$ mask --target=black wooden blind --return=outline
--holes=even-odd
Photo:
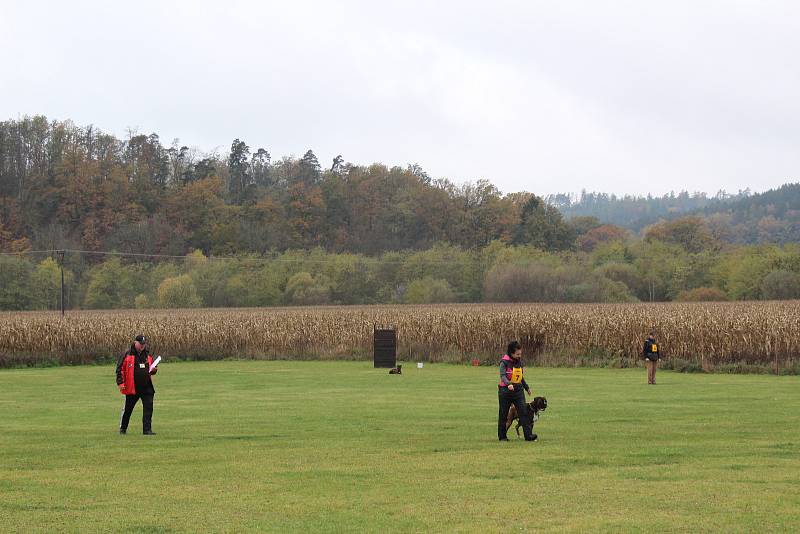
[[[374,368],[392,368],[396,366],[397,340],[395,329],[381,328],[374,328]]]

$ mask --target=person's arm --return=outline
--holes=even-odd
[[[150,376],[151,375],[155,375],[157,373],[158,369],[157,365],[152,371],[149,371]],[[151,353],[150,357],[150,361],[154,361],[155,359]]]
[[[117,363],[116,370],[116,382],[118,386],[121,386],[124,382],[122,366],[126,356],[128,352],[123,352],[119,358]]]
[[[506,365],[505,361],[501,361],[499,368],[500,370],[500,382],[505,385],[508,386],[510,385],[510,382],[507,376],[506,371]]]
[[[524,378],[523,378],[521,382],[521,384],[525,390],[529,395],[533,394],[531,392],[531,390]]]

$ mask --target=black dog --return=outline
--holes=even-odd
[[[534,397],[533,401],[526,404],[529,419],[531,422],[531,430],[539,417],[540,412],[546,410],[548,404],[546,397]],[[515,406],[511,405],[507,418],[506,425],[506,429],[507,431],[516,419],[517,423],[515,429],[519,437],[520,426],[519,417]]]
[[[389,370],[389,374],[402,374],[402,365],[396,365],[398,366]]]

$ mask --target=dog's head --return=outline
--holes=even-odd
[[[534,397],[533,401],[529,403],[529,408],[532,412],[537,413],[546,410],[548,404],[546,397],[537,396],[539,397]]]

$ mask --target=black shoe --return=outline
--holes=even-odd
[[[123,435],[127,433],[127,430],[125,429],[120,428],[119,430],[119,434]]]
[[[538,439],[538,435],[536,434],[532,434],[530,438],[526,438],[526,441],[535,441]]]
[[[500,438],[499,441],[509,441],[509,439],[507,438]]]
[[[143,432],[143,435],[156,435],[156,433],[151,430],[148,430]]]

